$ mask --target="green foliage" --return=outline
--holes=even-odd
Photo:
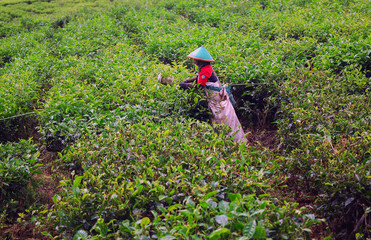
[[[370,131],[371,127],[370,114],[371,101],[369,80],[357,70],[347,71],[346,75],[335,79],[328,73],[318,73],[306,71],[286,82],[282,89],[290,101],[285,101],[282,108],[286,115],[279,123],[281,132],[287,145],[282,159],[279,163],[283,171],[290,174],[292,179],[300,179],[306,192],[320,196],[319,200],[330,204],[323,206],[332,217],[338,216],[348,204],[349,199],[356,199],[368,205],[370,194],[370,149],[371,144]]]
[[[99,135],[91,135],[81,139],[63,156],[61,164],[73,162],[84,170],[83,176],[75,175],[74,180],[62,181],[61,185],[64,190],[54,197],[56,213],[59,217],[58,229],[65,233],[74,234],[79,229],[99,234],[103,237],[111,236],[130,238],[150,237],[154,234],[159,237],[173,236],[177,238],[185,238],[189,236],[209,237],[211,239],[217,239],[221,236],[230,235],[234,237],[250,235],[258,239],[264,239],[268,228],[270,236],[298,236],[305,233],[304,228],[310,225],[310,221],[304,220],[299,229],[291,219],[295,206],[277,207],[264,194],[258,196],[266,186],[259,179],[265,174],[255,166],[262,161],[248,154],[243,146],[239,146],[228,136],[228,132],[225,128],[217,135],[209,125],[193,121],[181,121],[173,119],[165,119],[158,123],[150,122],[126,125],[117,132],[108,130]],[[296,214],[295,218],[306,218],[301,214]],[[252,193],[245,196],[235,192]],[[282,220],[286,223],[281,226]]]
[[[357,69],[365,73],[366,77],[371,77],[371,40],[370,38],[355,40],[348,40],[348,38],[335,38],[329,40],[328,43],[323,44],[323,49],[319,50],[318,53],[319,62],[324,65],[325,68],[330,69],[336,72],[341,72],[352,71],[353,69]]]
[[[338,215],[352,202],[360,202],[366,207],[370,197],[370,84],[371,8],[368,0],[346,1],[307,0],[197,1],[157,1],[55,0],[5,0],[0,2],[0,119],[36,110],[44,145],[49,145],[57,139],[61,141],[59,167],[74,170],[72,179],[61,182],[60,193],[54,197],[55,207],[51,209],[45,221],[54,221],[62,238],[85,239],[115,238],[120,237],[143,239],[156,237],[162,239],[187,238],[231,239],[298,238],[309,239],[310,225],[315,222],[313,213],[301,211],[295,203],[273,200],[267,193],[277,193],[272,182],[279,183],[283,179],[294,180],[293,188],[314,196],[328,218]],[[280,138],[272,151],[257,144],[257,148],[236,145],[227,135],[227,129],[208,126],[209,115],[202,91],[179,91],[177,84],[197,71],[186,55],[204,44],[215,60],[213,67],[223,83],[247,85],[239,111],[249,127],[263,129],[266,122],[275,120]],[[1,146],[4,182],[15,181],[24,190],[34,171],[37,153],[30,140]],[[12,192],[2,183],[3,196],[9,206],[16,203],[19,196],[8,195]],[[174,85],[161,85],[156,78],[159,73],[174,78]],[[366,226],[361,225],[357,236],[368,236]],[[360,207],[360,214],[366,214],[367,209]]]
[[[14,143],[0,144],[0,199],[2,203],[0,208],[0,212],[9,215],[16,213],[22,205],[24,206],[28,196],[32,195],[33,188],[36,186],[36,182],[32,180],[32,175],[40,173],[37,169],[40,164],[37,164],[37,158],[40,154],[36,150],[36,146],[32,144],[31,140],[22,140],[18,143]]]

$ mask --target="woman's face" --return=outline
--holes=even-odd
[[[200,69],[201,65],[201,62],[195,59],[194,60],[194,64],[198,66]]]

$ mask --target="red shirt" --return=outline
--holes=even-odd
[[[205,86],[206,83],[212,74],[213,70],[214,69],[210,66],[212,65],[207,65],[203,67],[202,67],[198,77],[198,79],[197,83],[203,86]]]

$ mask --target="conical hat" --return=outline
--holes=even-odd
[[[208,62],[212,62],[214,61],[208,51],[202,46],[201,47],[197,49],[188,55],[187,57],[198,60],[200,60]]]

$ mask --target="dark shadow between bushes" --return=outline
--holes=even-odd
[[[27,117],[23,116],[24,117],[15,118],[13,119],[0,121],[0,143],[5,144],[3,143],[12,142],[18,142],[22,139],[28,139],[32,137],[34,140],[38,140],[41,136],[37,129],[38,123],[37,119],[31,117]]]
[[[246,85],[236,85],[231,87],[231,91],[236,101],[235,109],[236,113],[247,136],[248,142],[251,145],[255,145],[258,143],[265,147],[274,148],[276,141],[277,126],[275,122],[278,118],[279,104],[270,102],[268,98],[272,95],[272,91],[267,86],[261,85],[256,86]]]

